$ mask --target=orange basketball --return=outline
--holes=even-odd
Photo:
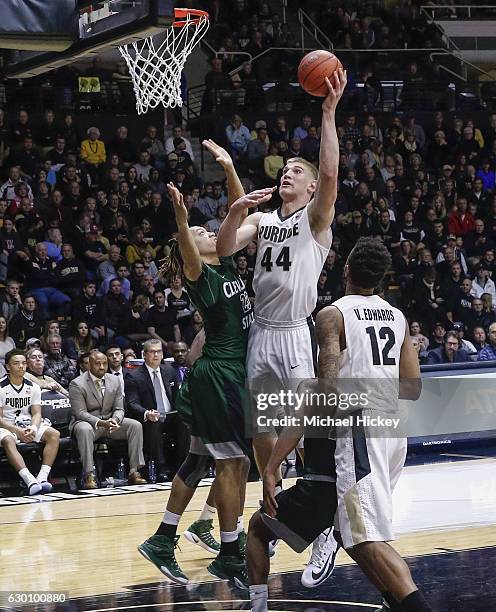
[[[328,93],[328,88],[325,82],[326,77],[330,78],[337,69],[342,66],[340,60],[331,52],[324,50],[311,51],[311,52],[304,56],[299,65],[298,70],[298,80],[302,88],[308,93],[317,97],[325,97]]]

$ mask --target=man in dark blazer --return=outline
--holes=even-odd
[[[144,465],[143,448],[143,435],[142,424],[133,419],[124,418],[123,396],[119,379],[107,373],[108,361],[106,355],[98,351],[92,351],[89,358],[89,370],[71,381],[69,388],[69,395],[73,416],[69,427],[72,435],[76,438],[83,468],[84,487],[88,489],[97,488],[93,467],[93,449],[95,441],[103,437],[123,440],[127,439],[130,470],[129,475],[129,484],[143,484],[147,483],[139,474],[138,468]]]
[[[172,436],[176,450],[175,454],[174,471],[181,465],[189,450],[189,432],[175,409],[175,397],[179,387],[175,370],[169,365],[161,364],[163,357],[162,343],[156,339],[150,339],[143,344],[143,351],[145,363],[137,369],[131,371],[125,378],[125,389],[127,414],[143,424],[144,438],[145,459],[154,461],[160,479],[164,479],[166,462],[163,444],[162,435],[165,432]]]

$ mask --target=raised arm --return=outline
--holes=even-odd
[[[328,230],[334,218],[334,204],[336,199],[339,161],[339,144],[336,129],[335,116],[336,108],[345,88],[347,80],[346,71],[339,70],[335,72],[331,80],[325,78],[329,91],[322,105],[322,116],[321,137],[319,159],[319,176],[314,197],[309,205],[308,210],[310,224],[313,234],[317,235]]]
[[[187,210],[184,204],[182,195],[173,183],[168,183],[167,187],[172,200],[178,232],[178,242],[181,255],[183,262],[183,272],[186,278],[191,281],[196,281],[200,276],[202,268],[202,262],[199,251],[189,227]]]
[[[237,200],[232,204],[227,215],[219,229],[216,247],[218,256],[228,256],[232,255],[246,246],[250,242],[257,239],[258,226],[262,213],[258,212],[248,216],[243,220],[247,210],[250,208],[254,208],[271,198],[273,191],[277,188],[273,187],[253,191]]]
[[[202,141],[203,146],[211,153],[215,160],[217,162],[221,165],[225,172],[227,180],[228,200],[228,208],[230,208],[233,202],[245,195],[245,192],[234,166],[232,158],[226,150],[210,139]]]

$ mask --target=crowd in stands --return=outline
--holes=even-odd
[[[191,225],[200,225],[216,233],[227,213],[226,181],[205,182],[180,122],[163,141],[156,126],[149,124],[139,138],[131,140],[125,121],[110,138],[98,122],[81,134],[74,116],[47,109],[41,119],[34,119],[25,108],[10,108],[0,111],[0,369],[6,354],[14,348],[28,351],[28,375],[43,387],[67,396],[71,382],[87,370],[91,350],[118,351],[124,368],[131,367],[133,358],[141,357],[144,341],[158,341],[166,358],[188,350],[204,323],[178,277],[165,280],[159,274],[162,259],[167,256],[176,227],[166,184],[174,181],[183,195]],[[369,111],[366,96],[357,113],[345,104],[337,119],[340,159],[333,244],[318,282],[315,313],[343,295],[342,271],[347,257],[359,237],[372,235],[383,241],[391,252],[393,263],[385,285],[376,290],[396,299],[409,320],[412,340],[422,364],[496,360],[496,114],[486,113],[480,121],[466,115],[437,111],[421,121],[414,111],[376,116]],[[223,123],[222,143],[231,154],[246,191],[277,184],[287,159],[299,156],[319,166],[320,126],[312,114],[293,115],[261,113],[246,123],[239,112]],[[400,3],[391,14],[376,12],[371,16],[313,2],[307,8],[342,44],[360,48],[383,44],[386,35],[394,36],[394,44],[408,43],[418,30],[425,37],[423,44],[437,44],[414,4]],[[248,3],[235,3],[233,15],[220,3],[212,2],[218,13],[216,23],[237,23],[244,25],[221,40],[224,49],[253,49],[263,25],[263,44],[275,44],[285,30],[266,2],[247,19]],[[254,300],[252,284],[257,248],[253,242],[235,257],[237,270]],[[227,80],[228,55],[213,60],[213,70],[207,74],[207,94]],[[261,210],[273,210],[278,204],[278,192]],[[240,74],[246,84],[251,78],[248,63]],[[206,94],[204,111],[213,110]]]

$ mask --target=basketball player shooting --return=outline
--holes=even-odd
[[[314,165],[299,157],[289,159],[283,169],[279,189],[282,206],[271,213],[256,212],[243,219],[246,207],[253,207],[245,200],[232,206],[219,231],[217,243],[218,256],[229,256],[243,248],[252,240],[256,240],[258,245],[253,284],[255,295],[254,314],[255,320],[249,332],[247,363],[247,381],[271,378],[281,385],[290,379],[312,378],[314,374],[315,355],[314,326],[311,316],[317,299],[317,282],[332,243],[331,226],[337,192],[339,149],[335,120],[336,109],[346,86],[346,72],[339,68],[330,79],[326,78],[328,93],[323,102],[319,170]],[[275,432],[254,437],[253,444],[258,470],[263,475],[276,441]],[[331,539],[324,536],[326,551],[320,550],[318,556],[329,570],[318,574],[318,579],[303,577],[304,586],[317,586],[331,574],[334,565],[325,563],[335,552],[335,546],[330,545]],[[327,440],[309,440],[308,444],[326,444]],[[322,548],[316,540],[315,552]],[[280,488],[280,469],[276,477]],[[322,448],[323,454],[331,451]],[[330,473],[321,476],[332,478]]]

